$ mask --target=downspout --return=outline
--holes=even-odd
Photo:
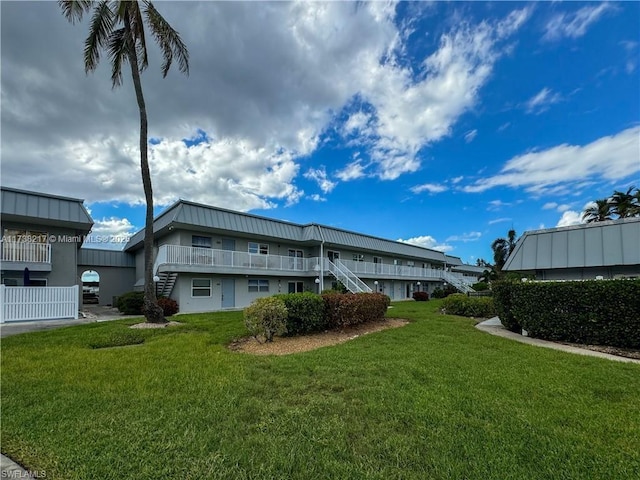
[[[317,225],[321,240],[320,249],[320,259],[319,266],[320,264],[319,276],[320,284],[319,282],[320,290],[320,294],[324,289],[324,272],[323,268],[324,260],[324,245],[325,241],[320,224]]]

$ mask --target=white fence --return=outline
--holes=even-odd
[[[14,321],[60,319],[77,319],[79,306],[79,286],[63,287],[16,287],[0,285],[0,298],[1,312],[0,323]]]

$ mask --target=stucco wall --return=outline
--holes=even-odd
[[[104,267],[78,266],[77,271],[80,280],[83,272],[91,270],[97,272],[99,276],[99,305],[111,305],[113,301],[113,297],[118,296],[133,290],[133,286],[136,280],[135,275],[135,269],[128,267]]]

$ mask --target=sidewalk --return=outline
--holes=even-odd
[[[27,479],[36,478],[20,466],[4,455],[0,454],[0,478],[5,479]]]
[[[539,339],[524,336],[508,330],[501,324],[497,316],[476,325],[476,328],[484,332],[523,343],[536,346],[558,350],[576,354],[601,358],[614,361],[640,364],[640,360],[618,356],[596,351],[576,347]]]

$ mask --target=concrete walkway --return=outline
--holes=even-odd
[[[501,324],[498,317],[492,318],[476,325],[477,329],[490,334],[506,338],[527,344],[577,354],[596,357],[614,361],[640,364],[640,360],[618,356],[596,351],[544,340],[524,336],[508,330]]]
[[[31,479],[36,477],[25,470],[19,465],[4,455],[0,454],[0,478],[5,479]]]

